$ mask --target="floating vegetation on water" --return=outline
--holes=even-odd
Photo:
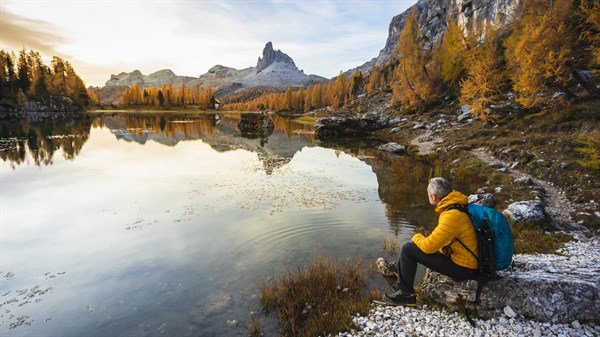
[[[247,176],[242,176],[223,181],[209,186],[209,190],[220,194],[220,200],[225,204],[232,203],[235,208],[253,211],[262,209],[266,210],[272,215],[294,207],[305,208],[334,209],[341,202],[347,201],[357,203],[368,201],[367,190],[361,190],[341,184],[337,184],[333,178],[325,174],[324,170],[304,171],[285,166],[277,169],[273,175],[254,176],[251,182],[244,183],[245,180],[249,180]],[[254,174],[260,170],[260,168],[255,168]]]

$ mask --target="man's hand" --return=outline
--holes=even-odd
[[[423,226],[417,226],[415,229],[415,233],[420,233],[427,237],[428,236],[431,234],[431,230],[427,229]]]

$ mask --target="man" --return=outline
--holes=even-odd
[[[464,194],[453,190],[449,181],[443,178],[438,177],[430,179],[427,190],[430,203],[436,206],[434,210],[440,214],[438,224],[429,236],[418,233],[412,237],[412,242],[405,244],[402,248],[398,264],[398,280],[394,288],[396,292],[383,295],[383,302],[392,305],[416,306],[416,299],[414,288],[414,281],[418,262],[434,271],[448,276],[457,281],[475,279],[477,275],[477,260],[473,254],[477,254],[477,239],[473,224],[466,213],[456,208],[468,204],[468,198]]]

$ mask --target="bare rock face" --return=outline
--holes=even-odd
[[[299,71],[294,62],[292,58],[287,55],[279,50],[276,51],[273,49],[272,42],[268,42],[265,46],[263,50],[262,57],[259,57],[257,63],[256,72],[259,73],[275,62],[284,63],[293,66],[293,68]]]
[[[415,7],[418,12],[418,21],[421,28],[421,37],[425,44],[425,48],[429,49],[440,42],[449,20],[456,20],[462,28],[473,27],[472,23],[479,24],[492,23],[500,26],[509,24],[519,13],[521,0],[419,0],[416,4],[400,14],[393,17],[390,23],[386,44],[377,57],[357,68],[357,69],[367,73],[373,66],[378,66],[386,63],[397,48],[398,39],[410,12]],[[352,73],[353,69],[346,73]]]

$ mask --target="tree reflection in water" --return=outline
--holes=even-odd
[[[89,139],[91,124],[91,120],[86,117],[82,118],[65,121],[30,122],[25,120],[11,121],[4,121],[0,123],[0,157],[4,161],[8,161],[13,168],[24,163],[29,155],[37,166],[52,164],[55,153],[61,150],[64,158],[72,161],[80,152],[84,143]]]

